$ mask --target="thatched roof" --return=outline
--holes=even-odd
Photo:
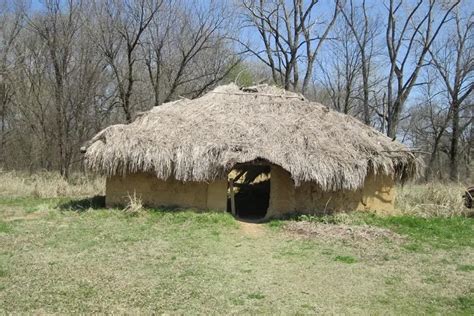
[[[280,166],[288,171],[297,185],[306,181],[317,182],[323,190],[356,189],[363,186],[364,180],[369,172],[389,174],[400,180],[411,178],[418,172],[418,161],[406,146],[389,138],[352,117],[333,111],[318,103],[310,102],[300,95],[265,85],[243,90],[232,84],[219,87],[202,97],[192,100],[185,99],[164,104],[140,115],[133,123],[126,125],[112,125],[99,133],[86,145],[85,162],[90,169],[108,175],[142,171],[155,173],[158,178],[165,179],[172,177],[184,181],[211,181],[217,178],[225,178],[235,164],[256,161],[264,161]]]

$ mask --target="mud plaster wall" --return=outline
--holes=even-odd
[[[299,186],[295,187],[290,175],[287,171],[278,166],[272,166],[271,173],[270,203],[266,218],[277,217],[294,212],[312,214],[316,213],[348,211],[356,210],[363,211],[374,211],[378,213],[391,213],[394,209],[395,188],[392,177],[384,175],[371,175],[367,177],[363,188],[355,191],[344,190],[333,192],[324,192],[315,183],[303,183]]]
[[[170,206],[203,209],[208,209],[225,211],[227,204],[227,182],[224,180],[219,180],[211,183],[199,182],[181,182],[173,179],[161,180],[152,174],[146,173],[137,173],[124,176],[113,176],[106,179],[106,203],[107,207],[122,206],[127,204],[129,197],[135,195],[141,199],[144,205],[158,207],[163,206],[172,207]]]
[[[271,171],[270,194],[269,206],[266,218],[277,217],[285,214],[297,212],[310,214],[328,212],[360,210],[367,211],[374,211],[380,213],[389,213],[393,211],[395,194],[394,181],[390,176],[368,176],[363,189],[351,191],[323,192],[315,183],[304,183],[296,188],[290,174],[279,166],[272,166]],[[126,205],[128,201],[128,196],[137,195],[145,205],[158,207],[163,206],[174,206],[186,208],[192,208],[225,211],[227,207],[227,183],[224,179],[209,183],[201,182],[182,182],[171,179],[164,181],[157,178],[153,174],[143,173],[137,173],[124,176],[114,176],[107,179],[106,186],[106,205],[109,207]]]

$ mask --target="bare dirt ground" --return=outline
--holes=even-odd
[[[258,237],[262,236],[265,232],[265,228],[263,224],[259,223],[240,221],[239,220],[239,225],[241,230],[243,234],[254,237]]]

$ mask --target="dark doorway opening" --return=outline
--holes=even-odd
[[[229,182],[227,208],[228,212],[232,212],[232,187],[234,194],[235,214],[238,218],[254,220],[255,219],[261,219],[265,217],[269,206],[270,196],[270,180],[271,182],[270,166],[262,165],[239,165],[232,170],[229,174]]]

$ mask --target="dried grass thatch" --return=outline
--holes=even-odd
[[[152,172],[162,179],[172,177],[184,181],[211,181],[217,178],[225,178],[232,167],[240,162],[265,161],[280,166],[290,172],[296,185],[308,181],[316,182],[323,190],[354,189],[361,188],[369,172],[389,174],[400,180],[411,178],[418,172],[419,162],[406,146],[387,137],[350,116],[333,111],[323,105],[305,100],[301,95],[265,85],[249,89],[240,89],[234,84],[219,87],[200,98],[193,100],[184,99],[162,105],[142,114],[131,124],[110,126],[99,133],[86,145],[85,162],[90,169],[107,175],[122,174],[141,171]]]

